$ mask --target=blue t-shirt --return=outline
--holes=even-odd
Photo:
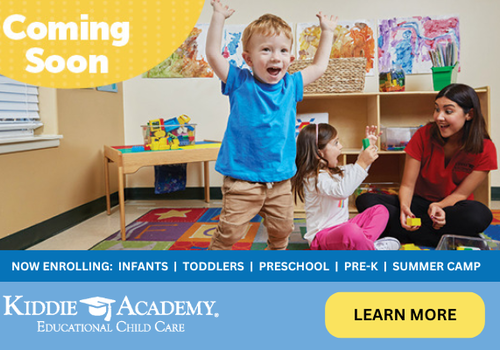
[[[230,113],[226,130],[216,163],[215,169],[222,174],[238,179],[254,182],[277,182],[291,178],[296,173],[295,158],[296,154],[295,135],[296,105],[303,98],[303,85],[302,74],[298,72],[292,75],[286,73],[283,79],[278,83],[273,85],[259,82],[248,69],[240,69],[230,64],[227,82],[222,84],[222,93],[229,96],[230,104]]]

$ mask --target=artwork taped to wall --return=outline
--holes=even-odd
[[[168,58],[142,75],[143,78],[197,78],[214,77],[214,74],[206,59],[206,38],[209,24],[197,24],[182,45]],[[223,34],[221,54],[227,59],[229,63],[241,68],[249,68],[246,64],[242,57],[243,52],[241,38],[245,25],[225,25]]]
[[[378,22],[379,32],[378,41],[379,71],[389,71],[393,65],[401,65],[406,74],[431,73],[432,62],[429,52],[437,49],[439,45],[445,45],[448,43],[454,43],[457,49],[457,53],[458,63],[460,60],[460,47],[459,18],[456,14],[446,16],[416,16],[404,18],[395,18],[380,20]]]
[[[329,123],[328,119],[329,115],[328,113],[308,113],[306,114],[297,114],[296,118],[295,131],[295,137],[297,137],[301,129],[306,126],[310,124]]]
[[[240,68],[249,68],[243,59],[242,55],[243,51],[242,42],[241,40],[242,34],[245,28],[245,25],[225,25],[224,29],[222,41],[222,54],[229,62],[231,64]]]
[[[366,57],[367,61],[366,71],[368,76],[374,75],[375,39],[372,21],[368,20],[356,20],[352,21],[339,21],[334,33],[334,41],[331,52],[330,58]],[[317,23],[298,23],[296,30],[297,55],[298,59],[313,59],[318,46],[321,30]]]
[[[169,57],[156,66],[141,75],[144,78],[198,78],[213,77],[214,74],[207,62],[205,53],[206,39],[208,28],[208,24],[197,24],[182,45]]]

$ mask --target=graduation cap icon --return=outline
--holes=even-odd
[[[105,321],[110,321],[111,317],[111,304],[115,302],[115,300],[105,298],[101,297],[94,297],[86,299],[80,300],[80,302],[89,305],[89,313],[94,316],[101,316],[106,314]]]

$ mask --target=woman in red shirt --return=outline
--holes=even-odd
[[[492,222],[492,214],[489,208],[483,204],[473,200],[473,192],[488,175],[490,170],[497,170],[497,160],[496,149],[486,130],[486,124],[482,114],[479,99],[473,88],[463,84],[451,84],[439,92],[435,99],[434,121],[419,129],[405,149],[406,159],[403,177],[398,196],[367,193],[358,197],[356,203],[359,212],[377,204],[384,204],[390,212],[389,222],[382,236],[396,237],[402,243],[413,243],[424,246],[435,247],[443,234],[451,234],[477,237]],[[407,218],[421,218],[421,226],[407,226]]]

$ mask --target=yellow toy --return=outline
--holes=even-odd
[[[421,226],[421,219],[419,218],[407,218],[407,225],[410,226]]]
[[[150,149],[154,151],[159,150],[159,146],[160,146],[158,141],[152,141],[150,145]]]
[[[159,150],[166,150],[170,149],[170,145],[167,144],[167,139],[163,137],[159,139]]]
[[[189,123],[191,119],[186,115],[182,115],[178,117],[177,120],[179,124],[184,124]]]
[[[150,127],[150,132],[154,134],[155,132],[160,131],[162,130],[162,126],[164,122],[163,119],[156,119],[148,122],[148,124]]]
[[[163,130],[159,130],[154,132],[154,136],[157,138],[161,138],[166,136],[166,132]]]
[[[186,115],[180,115],[182,116],[172,118],[165,120],[161,118],[159,119],[151,120],[147,123],[148,127],[145,137],[145,149],[154,150],[154,151],[161,150],[177,149],[183,146],[194,144],[194,125],[190,125],[191,118]]]
[[[172,140],[171,149],[177,149],[179,148],[179,144],[180,144],[178,139],[176,138],[175,138]]]

